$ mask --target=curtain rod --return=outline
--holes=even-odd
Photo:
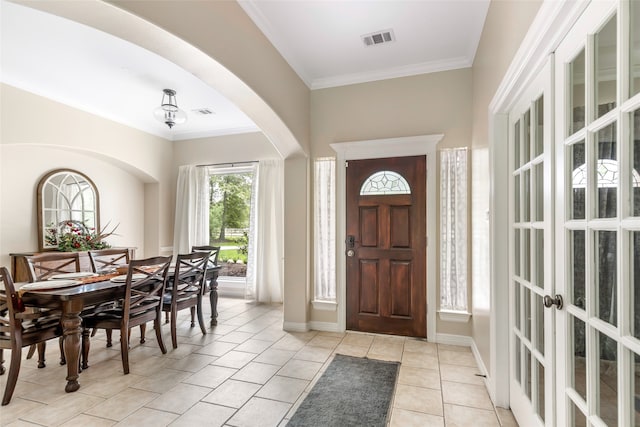
[[[259,163],[258,161],[245,161],[241,162],[232,162],[220,163],[208,164],[196,165],[196,167],[202,167],[221,166],[228,166],[232,167],[241,165],[245,165]]]

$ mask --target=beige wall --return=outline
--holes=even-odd
[[[445,136],[437,148],[464,147],[471,145],[471,118],[472,74],[471,69],[456,70],[312,91],[311,100],[311,157],[336,156],[329,144],[337,142],[354,141],[441,133]],[[470,323],[458,323],[444,322],[437,319],[437,333],[461,335],[471,335]],[[337,312],[311,310],[311,320],[318,322],[337,322]],[[430,240],[435,243],[430,248],[437,249],[437,236]],[[438,307],[437,302],[429,302],[429,307]],[[437,283],[427,285],[437,287]]]
[[[115,0],[110,3],[141,17],[179,37],[201,50],[226,68],[255,91],[285,123],[303,149],[308,152],[309,140],[309,89],[235,1],[161,1]],[[240,108],[248,108],[240,103]],[[224,88],[219,88],[224,94]]]
[[[8,253],[38,250],[35,197],[38,181],[49,170],[61,168],[72,168],[84,173],[93,180],[99,190],[101,223],[119,224],[118,235],[107,239],[113,245],[133,246],[139,248],[137,255],[153,255],[158,253],[160,246],[170,244],[172,237],[167,234],[167,212],[171,147],[170,142],[104,119],[77,110],[7,85],[0,85],[0,124],[1,177],[0,195],[2,202],[0,206],[0,265],[9,265]],[[159,188],[156,197],[147,197],[147,188]],[[153,236],[155,240],[147,241],[147,236]]]
[[[489,252],[490,232],[486,219],[490,201],[489,158],[487,150],[489,143],[488,125],[489,121],[489,105],[542,2],[537,0],[497,1],[493,0],[490,5],[482,35],[473,65],[473,99],[472,174],[473,178],[472,187],[473,199],[471,217],[472,252],[473,256],[472,263],[473,302],[472,309],[472,337],[478,349],[481,358],[486,368],[490,368],[490,293],[491,285]],[[505,284],[501,289],[507,289]]]

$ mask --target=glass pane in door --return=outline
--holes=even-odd
[[[514,233],[514,249],[513,253],[514,259],[514,275],[519,278],[521,273],[520,262],[521,257],[520,255],[521,251],[520,236],[520,230],[515,228]]]
[[[524,165],[529,162],[531,158],[530,156],[531,154],[531,125],[530,121],[531,115],[529,110],[527,110],[524,115],[522,121],[522,127],[523,125],[522,134],[522,159]]]
[[[631,394],[630,392],[631,400],[630,407],[633,408],[633,412],[632,417],[634,427],[640,427],[640,355],[631,352],[632,356],[630,360],[632,364],[629,371],[633,373],[631,380]]]
[[[570,86],[571,94],[569,98],[570,117],[569,126],[567,130],[570,135],[584,128],[585,122],[585,52],[583,48],[580,52],[570,64]]]
[[[570,192],[571,202],[570,219],[585,219],[586,205],[586,201],[585,197],[586,193],[587,175],[585,159],[585,144],[583,140],[570,146],[569,147],[569,154],[572,166],[567,178],[571,185],[572,191]]]
[[[618,426],[618,398],[617,375],[618,369],[617,342],[602,333],[598,333],[599,337],[599,354],[600,358],[599,365],[599,402],[600,402],[598,414],[603,421],[609,426]]]
[[[585,232],[582,230],[574,230],[570,232],[570,253],[572,277],[570,290],[573,296],[573,304],[584,310],[586,302],[585,285]]]
[[[535,298],[536,316],[536,348],[543,356],[545,353],[545,345],[544,341],[545,337],[545,332],[544,311],[545,309],[542,296],[536,294]]]
[[[523,385],[526,396],[530,401],[531,397],[532,388],[531,367],[532,359],[530,349],[526,346],[524,346],[524,351],[523,374]]]
[[[516,175],[514,178],[514,220],[515,223],[519,223],[521,219],[520,212],[520,196],[521,192],[520,183],[520,175]]]
[[[613,123],[598,132],[596,175],[597,189],[597,213],[599,218],[614,218],[617,214],[617,190],[619,179],[619,175],[617,157],[616,124]]]
[[[631,1],[630,32],[631,39],[630,48],[630,62],[629,60],[631,81],[630,82],[630,95],[632,96],[640,92],[640,2],[636,1]]]
[[[586,366],[586,344],[585,323],[576,317],[572,316],[573,344],[573,381],[572,385],[574,389],[582,399],[586,401],[586,389],[587,379]]]
[[[515,324],[515,328],[519,331],[521,330],[521,286],[518,282],[514,281],[513,285],[514,293],[514,307],[515,315],[514,313],[515,318],[514,320]]]
[[[534,236],[535,263],[534,270],[535,275],[532,281],[533,285],[540,288],[544,288],[544,257],[545,253],[544,238],[544,230],[538,229],[533,230]]]
[[[530,237],[531,229],[522,229],[522,257],[521,261],[522,263],[522,275],[524,280],[530,281],[531,264],[531,260],[530,251],[531,250],[530,243]]]
[[[633,231],[631,234],[631,243],[632,247],[631,254],[631,275],[630,279],[631,283],[632,305],[632,309],[631,313],[633,321],[631,323],[632,333],[635,338],[640,339],[640,231]]]
[[[616,21],[616,15],[613,15],[601,30],[595,35],[596,47],[596,109],[596,117],[600,117],[616,107],[616,78],[617,74],[616,61],[617,46]]]
[[[520,121],[518,120],[514,126],[513,142],[514,164],[514,169],[518,169],[522,164],[520,156]]]
[[[523,290],[524,301],[523,304],[523,311],[524,317],[523,321],[524,325],[523,332],[524,330],[524,336],[527,340],[531,340],[531,292],[528,288],[524,287]]]
[[[535,137],[535,141],[534,156],[536,157],[543,154],[544,148],[544,96],[542,96],[535,101],[535,114],[536,120]]]
[[[523,222],[529,222],[531,219],[531,203],[530,194],[531,196],[530,187],[530,170],[525,170],[522,174],[522,218]]]
[[[521,356],[522,352],[521,351],[521,341],[520,339],[516,334],[515,339],[515,343],[514,348],[515,352],[513,360],[514,362],[515,378],[518,383],[521,384],[522,378],[522,371],[521,364],[522,366]]]
[[[632,115],[631,120],[631,139],[630,143],[631,149],[631,154],[628,158],[631,163],[630,185],[631,201],[630,205],[631,209],[630,215],[637,217],[640,217],[640,110],[636,110]],[[640,79],[638,84],[640,85]]]
[[[536,404],[537,413],[544,422],[545,419],[545,401],[544,396],[545,380],[544,376],[545,372],[544,366],[536,360],[536,366],[537,376],[536,374],[537,382],[537,395]]]
[[[617,283],[617,244],[615,231],[597,231],[595,234],[597,251],[594,265],[597,267],[596,272],[596,289],[598,301],[598,317],[603,320],[617,327],[617,299],[616,295]]]
[[[533,195],[535,200],[535,204],[534,221],[544,221],[544,168],[543,164],[536,164],[533,169],[534,175],[534,186]]]
[[[572,422],[572,426],[577,427],[585,427],[587,426],[586,422],[586,418],[585,416],[580,409],[576,406],[574,402],[570,402],[570,407],[571,405],[570,411]]]

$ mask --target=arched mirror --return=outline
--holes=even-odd
[[[59,236],[73,229],[94,230],[100,230],[99,215],[99,198],[96,186],[88,177],[77,171],[66,169],[58,169],[50,172],[41,179],[37,188],[38,230],[39,246],[41,251],[58,249]]]

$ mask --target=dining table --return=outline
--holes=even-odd
[[[122,296],[122,289],[126,284],[121,281],[113,281],[113,277],[120,276],[116,271],[97,275],[77,278],[76,284],[59,287],[52,281],[51,287],[40,286],[36,289],[21,289],[26,283],[17,283],[18,292],[25,306],[40,308],[61,309],[61,323],[64,339],[63,350],[67,368],[65,392],[75,392],[81,387],[78,380],[81,370],[89,367],[86,363],[81,368],[80,361],[82,335],[83,331],[81,313],[85,308],[104,303],[115,301]],[[211,325],[217,324],[217,271],[221,268],[217,265],[210,268],[212,272],[207,275],[209,283],[211,310]],[[168,271],[168,281],[172,279],[173,269]]]

